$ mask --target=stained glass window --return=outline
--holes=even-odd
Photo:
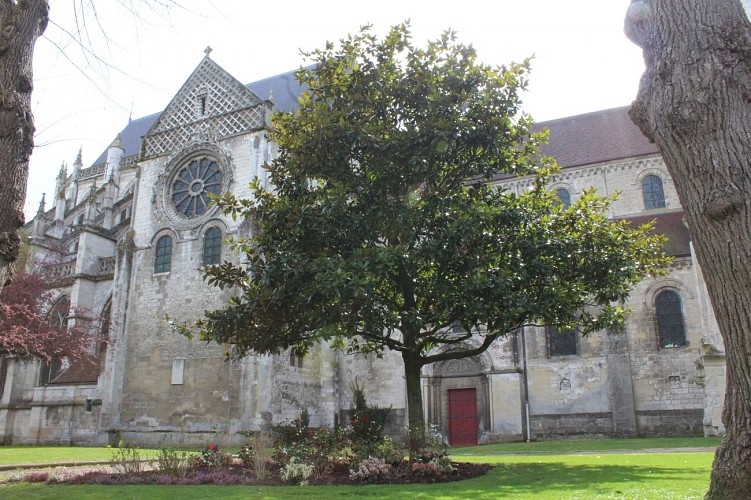
[[[642,189],[645,208],[650,209],[664,208],[666,205],[662,181],[657,175],[647,175],[642,181]]]
[[[211,204],[209,194],[217,195],[221,192],[223,175],[215,160],[209,157],[199,157],[191,160],[177,172],[172,183],[171,199],[177,212],[189,218],[199,216],[205,213]]]
[[[171,268],[172,242],[172,238],[166,235],[159,238],[156,245],[155,261],[154,268],[154,273],[163,273],[170,272]]]
[[[210,265],[219,264],[221,257],[221,243],[222,235],[221,230],[217,227],[212,227],[207,230],[204,236],[203,255],[203,265]]]
[[[571,204],[571,196],[569,192],[565,189],[561,188],[562,189],[557,189],[555,194],[564,208],[568,208]]]

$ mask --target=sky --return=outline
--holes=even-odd
[[[204,48],[212,47],[211,58],[245,84],[294,69],[309,62],[299,53],[322,47],[328,41],[334,42],[370,23],[375,34],[384,34],[389,27],[409,19],[417,46],[437,37],[448,27],[458,32],[459,41],[473,44],[482,62],[500,65],[534,55],[530,85],[523,99],[525,109],[537,122],[625,105],[634,99],[644,67],[641,51],[623,35],[623,18],[631,0],[479,0],[447,1],[381,0],[377,2],[322,0],[315,2],[291,1],[218,0],[52,0],[49,26],[35,48],[32,104],[37,127],[36,144],[31,160],[25,211],[28,221],[35,215],[43,192],[49,209],[52,205],[56,175],[64,161],[70,171],[80,147],[84,168],[89,166],[127,124],[130,117],[135,119],[163,110],[204,56]]]

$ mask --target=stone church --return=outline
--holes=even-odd
[[[307,410],[312,426],[332,426],[345,417],[352,404],[351,382],[358,380],[371,404],[392,408],[389,425],[395,437],[405,431],[406,391],[400,357],[389,353],[383,358],[349,355],[321,344],[301,358],[294,353],[226,360],[227,347],[188,340],[171,330],[167,317],[180,321],[195,319],[205,310],[221,307],[232,294],[209,286],[202,280],[202,266],[243,259],[230,250],[228,240],[250,234],[250,223],[225,217],[210,201],[209,195],[228,191],[249,198],[249,182],[255,177],[268,184],[263,165],[277,154],[266,133],[272,112],[295,110],[301,90],[292,72],[245,85],[226,72],[207,54],[163,112],[130,121],[106,150],[87,167],[80,151],[71,168],[61,167],[50,209],[42,202],[34,219],[27,226],[33,262],[56,276],[55,302],[50,313],[69,323],[88,319],[73,311],[88,311],[108,340],[97,363],[82,366],[63,359],[45,365],[35,358],[0,357],[0,441],[7,444],[106,444],[124,440],[151,446],[160,443],[202,445],[221,434],[227,442],[243,442],[245,432],[291,421]],[[552,332],[544,326],[525,328],[506,337],[481,356],[427,366],[422,373],[426,417],[454,445],[573,436],[634,436],[711,435],[722,433],[721,413],[725,365],[722,343],[673,184],[658,150],[630,122],[624,107],[540,123],[551,130],[546,152],[556,158],[563,169],[548,186],[564,204],[572,203],[583,190],[593,186],[602,194],[622,192],[610,215],[639,223],[655,219],[659,231],[670,237],[666,250],[674,259],[668,275],[643,281],[631,295],[632,316],[622,333],[597,332],[583,339],[574,332]],[[498,178],[497,184],[515,192],[530,188],[529,178]]]

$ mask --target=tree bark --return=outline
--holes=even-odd
[[[646,67],[637,97],[630,111],[631,119],[659,146],[680,197],[725,345],[727,368],[726,395],[722,418],[727,432],[715,456],[707,498],[748,498],[751,490],[751,278],[751,26],[739,0],[633,0],[626,18],[625,33],[643,50]]]
[[[425,429],[423,405],[421,386],[421,370],[423,365],[420,356],[407,352],[402,352],[405,373],[407,394],[408,418],[408,443],[410,451],[410,457],[414,457],[417,450],[423,446],[425,439]]]
[[[47,0],[0,0],[0,180],[0,266],[0,290],[11,277],[12,267],[18,256],[20,241],[18,230],[24,223],[23,211],[25,198],[29,159],[33,149],[34,127],[31,109],[32,75],[32,59],[35,42],[43,32],[47,25],[49,6]]]

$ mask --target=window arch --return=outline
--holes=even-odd
[[[70,301],[68,297],[63,295],[53,304],[47,316],[48,323],[56,330],[62,331],[68,329],[68,320],[70,313]],[[40,373],[40,385],[46,385],[52,383],[69,365],[69,359],[64,357],[54,357],[48,362],[43,362]]]
[[[59,328],[60,330],[67,329],[70,309],[70,299],[64,295],[59,298],[56,301],[53,305],[48,314],[48,322],[55,328]]]
[[[172,246],[172,237],[165,235],[159,238],[156,244],[156,248],[154,264],[154,273],[163,273],[170,272],[171,268]]]
[[[99,359],[99,364],[100,370],[103,369],[106,357],[106,353],[111,325],[112,297],[109,297],[102,309],[100,317],[99,337],[97,347],[97,352]]]
[[[665,290],[658,293],[655,299],[655,312],[659,341],[659,346],[661,349],[665,348],[678,347],[686,345],[686,340],[684,320],[681,300],[679,294],[672,290]]]
[[[203,265],[212,265],[220,263],[221,255],[221,249],[222,231],[217,227],[215,226],[208,229],[204,234],[203,251]]]
[[[642,191],[645,209],[654,209],[666,207],[663,185],[661,178],[657,175],[651,174],[646,176],[642,180]]]
[[[569,208],[571,204],[571,196],[569,190],[562,188],[560,188],[555,191],[555,195],[558,199],[561,205],[565,208]]]

